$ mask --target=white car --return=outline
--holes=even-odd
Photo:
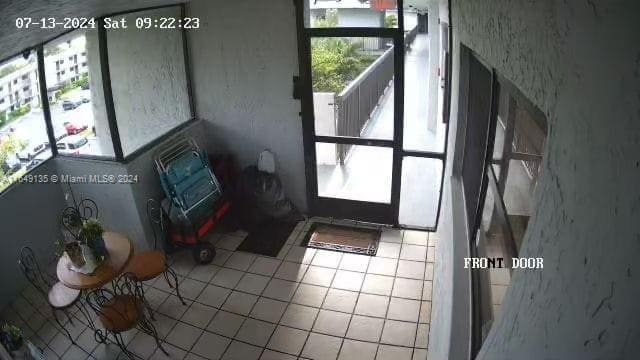
[[[85,137],[78,135],[72,135],[65,137],[60,141],[56,145],[59,153],[64,154],[80,154],[82,150],[88,148],[88,141]]]

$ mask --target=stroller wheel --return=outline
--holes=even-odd
[[[216,253],[215,249],[210,242],[200,242],[194,247],[193,252],[193,256],[196,262],[203,265],[211,263]]]

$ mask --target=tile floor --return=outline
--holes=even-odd
[[[373,257],[299,247],[304,231],[311,225],[309,221],[298,224],[276,259],[234,251],[244,238],[242,233],[213,234],[210,240],[216,244],[218,253],[213,263],[205,266],[196,266],[187,251],[172,257],[173,268],[181,278],[181,292],[187,303],[184,307],[162,278],[147,284],[147,298],[157,311],[155,325],[169,353],[168,357],[157,349],[152,338],[135,330],[125,334],[129,349],[144,359],[178,359],[191,360],[214,359],[363,359],[427,359],[436,233],[384,229],[377,256]],[[78,346],[72,345],[40,310],[44,302],[28,287],[13,304],[2,312],[3,318],[22,327],[35,344],[44,349],[48,359],[124,359],[115,346],[96,345],[92,331],[79,321],[67,325]]]

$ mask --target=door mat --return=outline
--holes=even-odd
[[[314,248],[374,256],[377,254],[378,243],[381,235],[381,230],[355,227],[350,226],[320,223],[313,223],[307,232],[301,245]]]
[[[263,222],[250,231],[248,235],[236,250],[243,251],[272,257],[276,257],[283,246],[286,242],[298,222],[297,220],[283,220],[272,219]]]

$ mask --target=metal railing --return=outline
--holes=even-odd
[[[341,136],[359,137],[362,130],[370,118],[372,113],[379,103],[382,97],[393,79],[394,74],[393,47],[387,50],[337,95],[335,100],[336,108],[336,135]],[[341,165],[343,164],[351,145],[342,144],[338,144],[337,149],[337,155]]]
[[[392,83],[394,76],[394,47],[391,46],[335,97],[335,103],[336,136],[360,137],[362,131],[388,88]],[[343,164],[352,145],[342,144],[337,144],[337,155],[339,162]],[[418,31],[417,26],[405,34],[405,48],[409,48],[416,37]]]

